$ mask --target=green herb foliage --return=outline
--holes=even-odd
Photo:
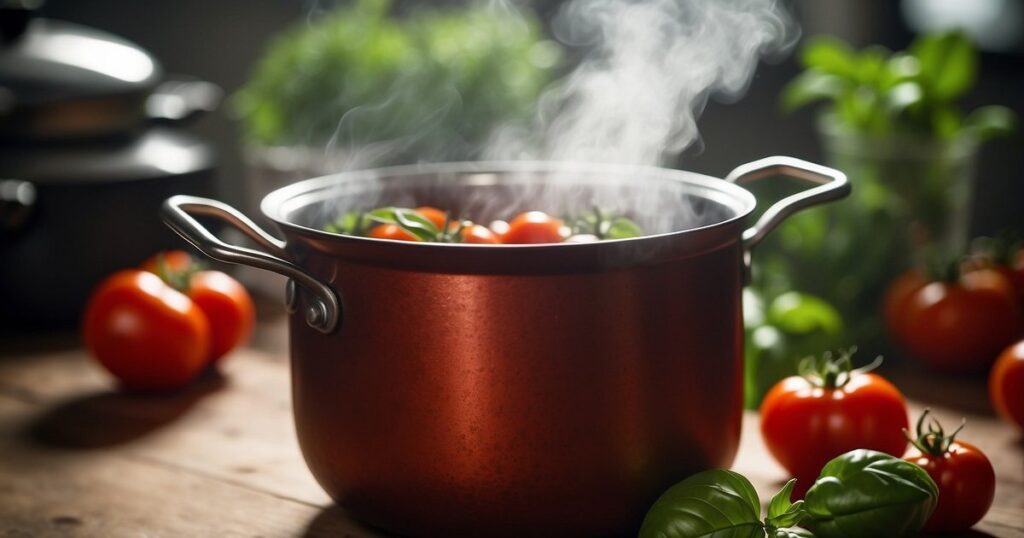
[[[528,15],[510,22],[510,15],[484,6],[418,10],[401,19],[391,15],[388,0],[359,0],[347,7],[335,10],[314,21],[303,21],[273,41],[251,78],[234,99],[235,108],[243,120],[248,139],[266,145],[323,145],[333,139],[340,144],[360,145],[385,140],[403,140],[403,149],[423,152],[459,146],[460,142],[479,143],[497,122],[527,117],[562,54],[554,43],[543,38],[537,22]]]
[[[582,234],[593,235],[600,240],[611,239],[623,239],[643,236],[643,230],[633,221],[625,217],[615,215],[595,207],[592,211],[584,213],[574,219],[567,219],[571,224],[573,234]]]
[[[792,291],[786,292],[766,302],[762,295],[751,287],[743,290],[743,302],[745,333],[745,403],[748,408],[757,409],[765,393],[779,380],[797,373],[800,361],[822,349],[835,348],[843,345],[843,321],[836,309],[820,297]]]
[[[645,517],[638,538],[690,538],[705,537],[726,538],[749,538],[771,536],[782,536],[802,537],[810,536],[806,531],[790,528],[797,524],[803,516],[802,502],[791,503],[789,499],[795,481],[790,481],[782,491],[773,498],[769,506],[768,518],[762,523],[759,498],[751,483],[740,474],[727,470],[709,470],[694,475],[668,489],[655,503]]]
[[[396,225],[412,235],[419,241],[430,242],[459,243],[463,241],[462,233],[465,227],[465,221],[452,221],[446,212],[446,221],[441,228],[414,209],[394,207],[384,207],[365,212],[350,212],[344,214],[333,222],[326,225],[323,230],[333,233],[348,235],[364,236],[373,226],[381,224],[391,224]]]
[[[836,38],[821,37],[809,40],[800,57],[806,70],[789,84],[783,95],[783,105],[790,110],[819,101],[829,101],[828,117],[846,128],[877,136],[896,134],[917,134],[949,139],[964,136],[980,140],[1012,132],[1015,120],[1012,111],[999,105],[980,108],[965,116],[955,102],[974,86],[978,69],[978,53],[967,37],[958,31],[920,36],[907,51],[894,53],[876,45],[857,52]]]
[[[803,501],[790,501],[795,479],[791,481],[769,501],[766,518],[761,522],[759,498],[751,483],[740,474],[726,470],[709,470],[694,475],[671,487],[654,504],[646,515],[639,534],[639,538],[806,538],[899,537],[912,535],[921,529],[937,505],[938,489],[927,473],[917,465],[883,453],[867,450],[855,450],[835,458],[827,464]]]
[[[447,222],[441,228],[414,209],[394,207],[384,207],[366,211],[354,211],[345,213],[323,227],[325,231],[344,235],[365,236],[373,226],[380,224],[395,224],[412,235],[419,241],[432,242],[459,243],[463,241],[463,232],[470,223],[464,219],[452,219],[446,211]],[[565,219],[572,224],[573,233],[592,235],[601,240],[623,239],[643,236],[644,232],[636,223],[629,219],[596,208],[591,212],[574,219]]]
[[[911,536],[919,531],[935,509],[938,499],[938,489],[934,482],[921,467],[883,453],[869,450],[855,450],[835,458],[824,467],[819,478],[806,494],[804,508],[810,517],[803,523],[819,538],[845,538],[855,536],[894,537]]]

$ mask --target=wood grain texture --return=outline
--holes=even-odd
[[[287,361],[277,346],[270,344],[273,354],[244,349],[228,359],[221,374],[208,375],[186,392],[165,396],[125,395],[77,349],[40,353],[23,352],[0,358],[0,536],[144,536],[383,537],[359,525],[330,503],[306,469],[295,440],[291,415]],[[964,435],[988,453],[996,468],[998,480],[996,503],[984,521],[966,536],[1024,537],[1024,443],[1017,432],[982,411],[966,415],[969,425]],[[735,469],[751,478],[764,500],[782,485],[786,476],[761,445],[756,413],[744,417],[744,436]],[[964,413],[933,404],[933,413],[952,425]],[[924,406],[912,401],[914,414]]]

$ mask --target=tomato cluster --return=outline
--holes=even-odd
[[[953,532],[966,530],[982,519],[992,504],[995,486],[994,470],[989,460],[977,447],[955,438],[960,429],[947,436],[938,422],[933,420],[926,428],[927,409],[918,421],[915,438],[909,439],[906,405],[903,396],[897,388],[879,375],[870,372],[880,361],[860,369],[852,369],[851,352],[846,352],[835,358],[828,355],[821,361],[808,360],[801,364],[801,374],[782,380],[769,391],[761,406],[761,433],[768,450],[797,481],[797,488],[809,486],[828,461],[852,450],[865,448],[885,453],[919,465],[932,477],[939,489],[938,506],[925,525],[925,530]],[[1024,341],[1012,352],[1018,379],[1024,379]],[[912,447],[906,451],[908,439]],[[1019,404],[1016,411],[1024,411]]]
[[[424,206],[414,209],[417,213],[431,222],[439,229],[443,229],[447,225],[450,230],[458,230],[462,242],[474,244],[534,244],[563,242],[569,235],[562,220],[539,211],[530,211],[519,214],[509,222],[496,221],[489,227],[467,221],[458,222],[452,221],[447,213],[437,208]],[[386,223],[377,225],[369,229],[367,236],[372,238],[408,241],[417,241],[417,237],[397,224]]]
[[[200,269],[186,252],[170,251],[148,260],[138,269],[123,270],[107,278],[94,291],[86,308],[83,323],[83,334],[86,346],[95,358],[129,390],[147,391],[176,389],[186,385],[208,366],[216,362],[249,336],[255,319],[255,309],[251,298],[243,286],[225,273]]]

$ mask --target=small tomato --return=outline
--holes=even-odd
[[[917,438],[912,441],[912,447],[904,457],[906,461],[914,463],[925,469],[939,488],[938,505],[922,530],[929,532],[955,532],[966,531],[983,518],[993,502],[995,490],[995,474],[992,464],[982,451],[970,443],[954,439],[961,427],[947,437],[940,424],[934,418],[926,431],[924,423],[928,413],[927,409],[918,420],[916,431]]]

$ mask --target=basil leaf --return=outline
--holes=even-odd
[[[760,503],[756,492],[750,482],[740,474],[726,470],[709,470],[694,475],[671,487],[659,498],[648,512],[639,533],[639,538],[693,538],[704,537],[725,538],[751,538],[764,536],[764,527],[760,520]]]
[[[608,239],[621,239],[639,237],[643,235],[643,231],[636,223],[629,219],[624,217],[617,217],[612,220],[608,228],[604,233],[604,237]]]
[[[844,42],[835,38],[824,36],[818,36],[809,40],[802,53],[801,60],[804,66],[813,69],[847,79],[856,79],[858,74],[857,54]]]
[[[796,480],[792,478],[779,493],[773,496],[769,504],[767,517],[765,521],[765,526],[770,532],[774,532],[778,529],[793,527],[797,525],[807,515],[803,508],[803,501],[791,502],[790,499]]]
[[[344,214],[333,222],[327,224],[324,228],[325,231],[346,235],[363,235],[367,225],[367,218],[364,212],[358,211],[353,211]]]
[[[792,504],[790,500],[793,488],[796,482],[796,479],[792,479],[785,484],[783,489],[773,496],[768,506],[768,512],[767,517],[770,519],[779,517],[786,513],[791,508]]]
[[[395,224],[411,234],[421,241],[435,241],[440,234],[440,230],[430,221],[414,210],[394,207],[386,207],[372,210],[366,214],[370,220],[383,224]]]
[[[962,32],[946,32],[939,34],[926,35],[917,39],[911,46],[911,51],[921,64],[922,78],[928,85],[932,95],[939,100],[950,101],[963,95],[974,83],[977,75],[978,53],[969,39]]]
[[[1014,114],[1009,108],[994,105],[979,108],[975,110],[966,119],[967,128],[981,141],[999,136],[1004,136],[1013,132],[1016,123]]]
[[[809,517],[801,523],[820,538],[843,538],[864,536],[885,537],[911,536],[920,530],[936,507],[938,495],[937,487],[927,473],[919,466],[880,452],[862,449],[849,452],[830,461],[822,470],[821,475],[805,496],[804,508]]]

